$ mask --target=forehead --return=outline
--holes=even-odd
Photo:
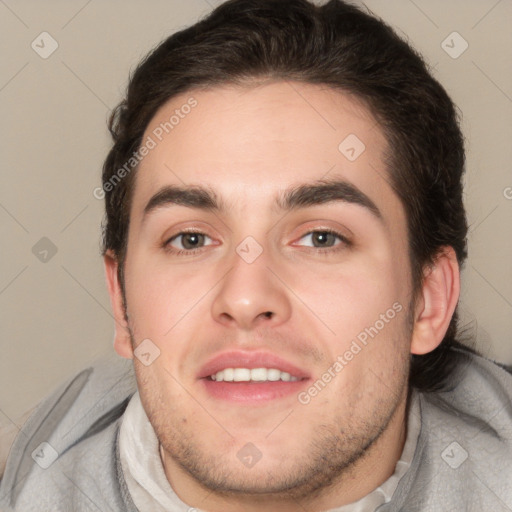
[[[278,81],[254,86],[223,86],[205,90],[193,90],[174,97],[160,108],[147,127],[143,139],[153,147],[142,160],[137,171],[133,207],[140,210],[151,195],[166,184],[189,185],[206,185],[215,190],[219,196],[233,199],[236,195],[239,207],[248,201],[267,204],[276,191],[299,184],[335,176],[345,179],[375,198],[375,202],[397,208],[397,201],[384,168],[383,158],[387,147],[384,135],[368,109],[355,97],[325,86],[291,82]]]

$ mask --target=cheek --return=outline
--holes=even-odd
[[[304,300],[337,335],[353,335],[377,321],[380,315],[386,313],[397,301],[401,303],[405,290],[400,278],[401,271],[397,273],[397,268],[389,258],[382,258],[358,257],[349,264],[337,267],[333,266],[325,272],[304,269],[296,281],[296,290],[301,289],[301,296]]]
[[[403,370],[407,363],[408,351],[407,315],[408,307],[408,294],[406,269],[395,258],[390,248],[377,254],[360,256],[345,267],[340,266],[337,272],[334,266],[324,274],[304,271],[295,286],[302,291],[304,303],[309,305],[321,321],[308,315],[318,326],[319,339],[324,341],[324,349],[329,361],[334,362],[341,356],[342,369],[333,388],[349,391],[356,401],[364,398],[366,392],[378,394],[383,381],[390,383],[398,379],[403,380]],[[327,326],[331,334],[324,327]]]
[[[210,275],[199,267],[192,268],[185,265],[171,265],[167,261],[134,256],[130,263],[126,288],[128,312],[136,341],[149,338],[159,346],[164,356],[172,343],[172,353],[176,354],[180,349],[180,340],[187,340],[187,332],[204,322],[208,293],[218,280],[218,275],[214,273]]]

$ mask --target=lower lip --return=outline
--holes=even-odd
[[[296,394],[305,386],[309,379],[303,379],[296,381],[290,381],[286,382],[282,381],[252,382],[234,382],[214,381],[207,378],[201,379],[208,394],[217,399],[241,403],[257,403],[266,402],[287,397],[291,395]]]

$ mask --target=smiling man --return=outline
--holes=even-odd
[[[45,402],[28,421],[13,448],[1,489],[3,501],[15,510],[244,511],[367,511],[512,510],[512,378],[505,370],[458,343],[456,309],[459,296],[459,269],[466,257],[466,220],[462,203],[463,145],[454,106],[440,85],[428,73],[421,59],[384,23],[339,0],[320,7],[302,0],[232,0],[220,6],[204,21],[169,38],[147,57],[132,77],[126,97],[111,117],[114,144],[104,164],[102,195],[106,201],[104,252],[107,281],[116,323],[115,350],[127,361],[86,369]]]
[[[216,491],[204,504],[214,510],[295,510],[299,499],[322,511],[358,499],[376,487],[392,473],[405,439],[405,416],[411,331],[409,319],[412,287],[407,256],[406,215],[393,189],[380,176],[386,141],[368,111],[356,99],[324,87],[268,81],[243,87],[217,87],[209,91],[185,92],[162,106],[146,129],[143,140],[192,95],[199,105],[180,126],[144,158],[135,178],[123,271],[127,320],[118,329],[115,345],[121,356],[132,357],[134,348],[145,339],[146,351],[158,350],[161,355],[148,366],[135,362],[141,402],[160,441],[166,476],[184,502],[192,504],[210,488]],[[352,340],[396,303],[404,306],[398,314],[307,407],[296,400],[349,348]],[[433,329],[445,330],[458,297],[456,258],[447,253],[439,276],[431,277],[432,285],[447,288],[444,310]],[[124,315],[118,258],[109,252],[106,258],[109,287],[117,319]],[[367,147],[353,163],[338,150],[340,139],[354,133]],[[411,349],[418,353],[431,350],[443,333],[430,335],[418,324]],[[258,463],[245,465],[238,455],[258,458]],[[336,113],[329,122],[317,112]]]

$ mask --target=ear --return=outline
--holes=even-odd
[[[104,262],[108,292],[109,292],[112,310],[115,320],[115,325],[114,348],[118,354],[122,357],[129,359],[133,359],[133,350],[131,342],[130,333],[125,317],[124,313],[122,292],[118,277],[118,260],[110,250],[104,255]]]
[[[433,266],[424,277],[421,293],[417,301],[415,312],[415,320],[412,337],[411,348],[411,353],[419,355],[433,351],[442,341],[448,328],[459,298],[460,290],[460,282],[459,267],[454,249],[450,245],[441,249],[436,258]]]

